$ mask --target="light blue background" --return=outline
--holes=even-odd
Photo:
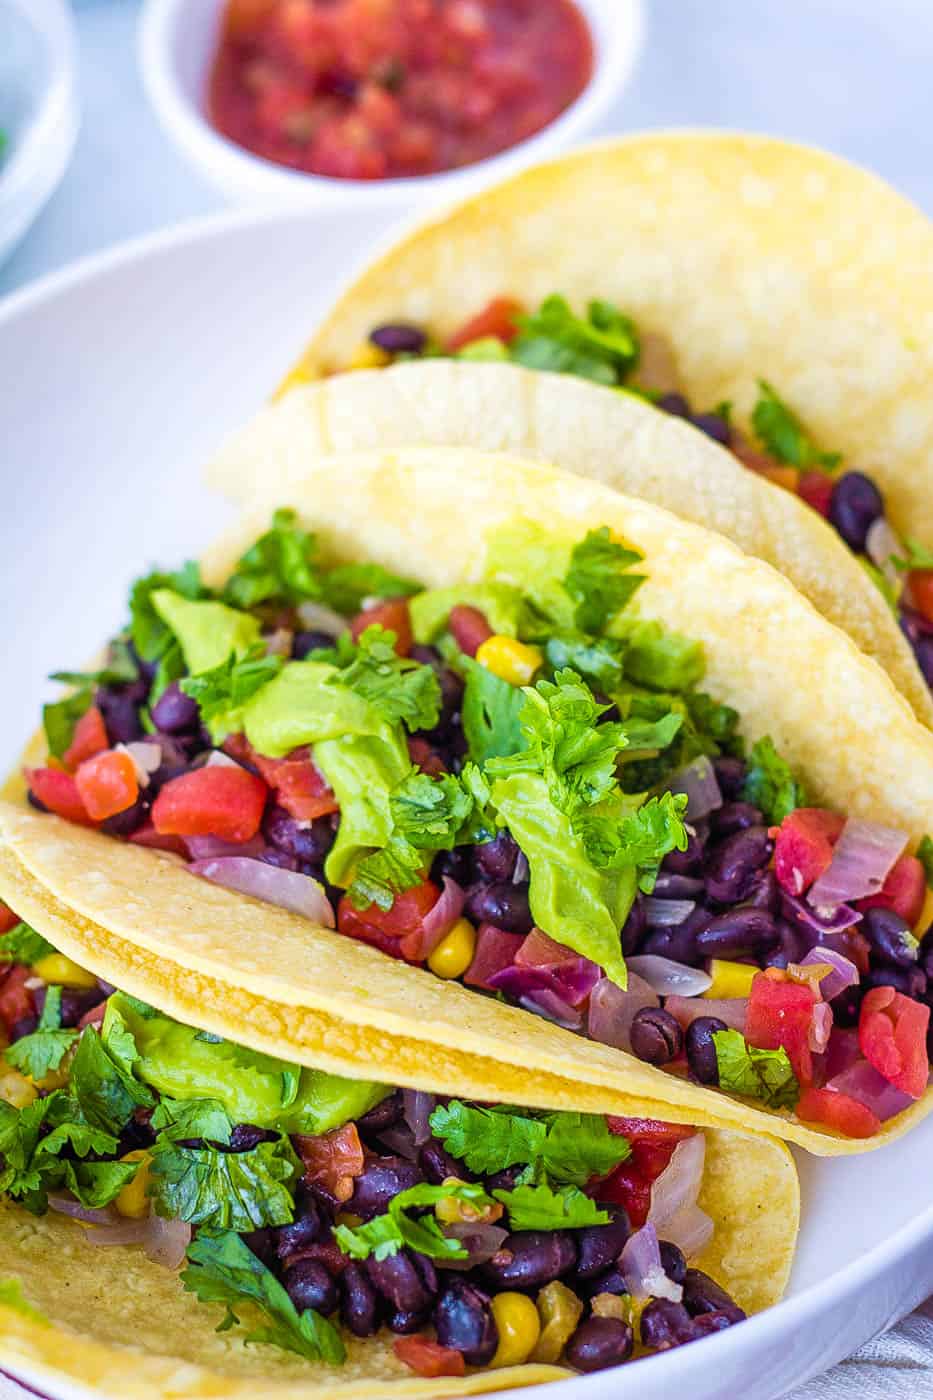
[[[706,124],[765,131],[819,144],[875,168],[933,214],[933,0],[646,0],[646,43],[635,78],[617,105],[607,129]],[[0,272],[0,294],[83,254],[188,217],[215,211],[222,202],[163,138],[142,91],[135,60],[136,0],[77,0],[84,121],[74,159],[62,185],[22,245]]]

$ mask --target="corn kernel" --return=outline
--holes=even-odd
[[[476,933],[472,924],[466,918],[460,918],[430,954],[427,961],[429,969],[436,975],[444,979],[458,978],[466,972],[473,960],[476,944]]]
[[[925,932],[933,922],[933,889],[927,888],[923,909],[919,920],[915,926],[914,931],[915,935],[918,939],[922,937]]]
[[[499,1338],[496,1350],[489,1364],[493,1368],[498,1368],[523,1364],[533,1351],[539,1339],[541,1329],[538,1311],[533,1301],[525,1295],[514,1292],[503,1292],[493,1297],[490,1306],[498,1330]]]
[[[539,1339],[530,1357],[531,1361],[542,1364],[555,1364],[559,1359],[565,1346],[575,1331],[583,1311],[583,1304],[573,1291],[560,1281],[554,1281],[540,1290],[537,1297],[537,1309],[542,1326]]]
[[[720,999],[743,998],[749,997],[753,980],[760,969],[755,966],[722,959],[712,959],[709,970],[712,978],[711,986],[702,994],[706,997]]]
[[[591,1310],[594,1316],[613,1318],[628,1323],[628,1312],[625,1299],[621,1296],[608,1293],[602,1293],[595,1296],[591,1301]]]
[[[135,1176],[121,1189],[114,1202],[117,1212],[124,1217],[135,1219],[145,1218],[150,1212],[150,1202],[148,1191],[150,1176],[149,1166],[151,1161],[150,1153],[142,1149],[137,1149],[126,1154],[120,1161],[140,1164]]]
[[[0,1099],[17,1108],[25,1108],[38,1097],[38,1092],[32,1081],[0,1058]]]
[[[362,341],[355,349],[347,365],[347,370],[374,369],[384,367],[391,362],[391,355],[370,341]]]
[[[97,984],[97,978],[62,953],[51,953],[39,959],[34,965],[34,972],[47,983],[60,984],[84,988],[94,988]]]
[[[503,1215],[504,1207],[500,1204],[492,1202],[488,1204],[475,1203],[452,1195],[443,1197],[436,1202],[434,1209],[437,1220],[445,1224],[458,1223],[493,1223]],[[461,1179],[452,1176],[444,1179],[443,1185],[451,1188],[465,1185]]]
[[[501,679],[514,686],[521,686],[530,684],[535,674],[543,664],[543,655],[539,649],[500,634],[494,634],[481,644],[476,652],[476,661]]]

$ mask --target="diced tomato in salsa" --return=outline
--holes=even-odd
[[[8,1034],[12,1032],[17,1023],[35,1015],[36,1009],[33,992],[25,984],[33,977],[32,968],[22,963],[9,967],[2,975],[0,986],[0,1018]]]
[[[758,973],[753,980],[746,1014],[745,1037],[748,1044],[761,1049],[775,1050],[784,1047],[798,1080],[803,1085],[809,1084],[813,1077],[813,1065],[809,1039],[814,1006],[819,999],[811,987],[791,980],[780,980],[765,973]]]
[[[904,855],[896,861],[879,892],[865,897],[856,905],[861,911],[873,907],[882,907],[894,910],[911,926],[916,924],[922,913],[926,897],[926,878],[922,864],[916,856]]]
[[[413,637],[407,600],[402,598],[388,600],[362,611],[353,618],[350,625],[351,634],[355,642],[368,627],[377,625],[396,634],[395,651],[400,656],[407,656],[413,643]]]
[[[107,750],[83,761],[75,774],[75,782],[82,801],[89,815],[96,821],[102,821],[124,811],[135,803],[139,794],[139,782],[135,763],[129,753],[116,750]]]
[[[907,580],[911,598],[914,606],[929,622],[933,623],[933,570],[915,570],[908,573]]]
[[[859,1021],[859,1044],[863,1054],[880,1074],[897,1088],[914,1099],[920,1098],[927,1086],[929,1070],[926,1042],[931,1008],[886,986],[871,989],[863,998]]]
[[[152,807],[152,820],[157,833],[183,836],[212,835],[234,843],[246,842],[255,836],[260,826],[268,790],[263,780],[239,766],[209,765],[172,778],[161,789]]]
[[[525,312],[521,302],[509,297],[495,297],[485,308],[462,325],[447,339],[445,347],[448,352],[454,352],[475,341],[488,338],[496,338],[507,344],[517,337],[519,327],[517,318]]]
[[[26,778],[31,792],[45,808],[68,821],[84,825],[94,825],[80,794],[73,776],[59,769],[49,768],[26,769]]]
[[[108,748],[109,740],[102,714],[96,705],[91,705],[76,724],[71,743],[62,758],[67,769],[73,772],[81,763]]]
[[[833,480],[827,473],[819,471],[805,471],[801,473],[797,489],[800,496],[803,501],[823,516],[828,518],[833,488]]]
[[[7,906],[3,901],[0,901],[0,935],[4,934],[10,931],[21,921],[14,911]]]
[[[483,612],[469,605],[458,604],[451,610],[448,621],[450,631],[459,648],[467,655],[473,657],[481,645],[494,634]]]
[[[363,1171],[364,1153],[355,1122],[316,1136],[295,1135],[292,1139],[304,1166],[303,1179],[310,1184],[320,1186],[339,1201],[347,1201],[353,1193],[355,1179]]]
[[[651,1203],[651,1192],[653,1184],[669,1164],[678,1143],[694,1135],[697,1130],[693,1126],[667,1124],[657,1120],[609,1116],[606,1121],[611,1133],[627,1137],[632,1147],[631,1157],[622,1162],[606,1179],[593,1189],[597,1200],[624,1206],[633,1228],[639,1228],[646,1222]]]
[[[796,897],[803,894],[828,867],[831,861],[833,848],[845,823],[845,819],[836,813],[816,808],[799,808],[785,817],[779,828],[772,832],[775,838],[774,865],[776,878],[783,888]]]
[[[465,985],[491,990],[488,980],[497,973],[512,965],[524,940],[522,936],[509,933],[490,924],[481,924],[477,930],[477,937],[473,959],[464,976]]]
[[[440,755],[434,750],[426,739],[418,736],[409,736],[407,742],[409,756],[414,766],[430,776],[436,777],[446,772],[444,762]]]
[[[251,757],[265,781],[275,792],[277,801],[293,817],[302,822],[339,811],[339,805],[331,788],[311,759],[309,747],[305,746],[280,759],[268,759],[251,750]]]
[[[826,1088],[820,1089],[809,1087],[804,1089],[798,1101],[796,1112],[801,1121],[825,1125],[848,1137],[863,1139],[870,1138],[880,1131],[881,1121],[868,1107],[848,1095]]]
[[[460,1351],[443,1346],[418,1334],[398,1337],[392,1342],[396,1357],[418,1375],[425,1378],[435,1378],[443,1376],[464,1376],[466,1370],[464,1356]]]
[[[514,960],[517,965],[529,967],[550,966],[557,964],[576,961],[579,956],[574,950],[568,948],[552,939],[538,928],[534,928],[523,940]]]
[[[421,885],[398,894],[389,910],[383,911],[376,904],[372,904],[362,911],[355,909],[348,896],[342,896],[337,909],[337,926],[340,933],[368,943],[393,956],[417,963],[423,960],[418,950],[423,934],[423,918],[439,899],[440,891],[432,881],[426,879]]]

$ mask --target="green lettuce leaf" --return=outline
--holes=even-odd
[[[494,633],[517,638],[521,629],[525,611],[524,599],[520,589],[511,584],[502,582],[488,582],[479,584],[465,584],[426,590],[413,597],[409,605],[409,612],[415,640],[422,645],[434,643],[446,629],[450,612],[458,604],[472,607],[483,613]]]
[[[517,752],[522,746],[520,715],[525,702],[523,692],[470,658],[462,657],[458,663],[464,674],[465,685],[461,711],[462,726],[471,760],[481,765],[491,758],[508,756]]]
[[[395,574],[376,563],[353,563],[334,567],[322,577],[323,600],[326,605],[346,616],[352,616],[360,611],[364,600],[368,598],[391,598],[406,597],[418,592],[421,586],[417,581]]]
[[[239,609],[252,609],[263,603],[294,606],[306,601],[318,601],[322,595],[322,587],[317,565],[315,538],[299,525],[296,512],[291,509],[275,510],[270,528],[240,558],[224,589],[224,600]]]
[[[905,556],[892,556],[892,562],[899,571],[928,571],[933,570],[933,550],[914,538],[909,537],[904,540]]]
[[[713,1039],[717,1058],[720,1087],[728,1092],[759,1099],[772,1108],[793,1108],[798,1101],[800,1088],[786,1051],[783,1047],[776,1050],[764,1050],[747,1045],[741,1033],[735,1030],[714,1031]]]
[[[572,550],[569,567],[564,580],[565,590],[575,604],[575,623],[581,631],[594,634],[600,633],[612,617],[622,610],[645,580],[645,576],[628,572],[631,566],[642,561],[643,555],[613,540],[607,527],[590,531]]]
[[[135,650],[146,662],[156,662],[162,658],[173,642],[172,632],[154,605],[153,594],[163,590],[170,590],[183,598],[193,601],[210,597],[210,592],[201,582],[199,567],[194,561],[189,561],[179,570],[171,573],[155,571],[135,581],[130,590],[130,636]]]

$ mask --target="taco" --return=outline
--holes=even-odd
[[[633,390],[709,435],[755,472],[761,490],[713,499],[730,486],[724,465],[685,449],[685,459],[711,478],[674,482],[655,499],[700,522],[713,526],[789,573],[810,599],[886,665],[928,723],[931,704],[907,652],[912,649],[927,688],[933,684],[933,418],[927,387],[933,371],[927,324],[933,305],[933,234],[928,220],[880,180],[826,153],[763,137],[708,133],[649,133],[595,146],[520,173],[424,223],[370,265],[337,302],[286,384],[362,365],[438,355],[507,361]],[[631,476],[617,479],[612,420],[598,409],[597,454],[571,445],[584,431],[575,413],[542,452],[565,465],[594,470],[593,456],[603,455],[600,477],[631,491]],[[475,445],[514,448],[516,440],[493,420],[469,437]],[[850,551],[872,583],[859,585],[829,535]],[[522,448],[534,443],[535,418],[520,405]],[[825,529],[801,521],[801,506],[830,521]],[[910,646],[901,645],[883,608],[893,610]],[[770,485],[796,498],[764,504]],[[667,469],[678,439],[659,442]]]
[[[294,497],[298,509],[246,520],[198,567],[148,575],[131,590],[131,622],[97,673],[63,677],[78,689],[50,708],[17,786],[41,812],[8,801],[0,810],[2,837],[31,876],[71,911],[169,963],[282,1004],[324,1013],[349,1027],[560,1077],[601,1092],[604,1109],[772,1132],[825,1154],[877,1146],[927,1113],[930,936],[923,936],[933,817],[933,740],[883,673],[769,566],[667,511],[540,465],[465,451],[411,451],[319,460]]]
[[[0,1009],[6,1040],[0,1063],[0,1362],[29,1381],[52,1386],[68,1379],[123,1400],[205,1396],[360,1397],[472,1394],[590,1372],[701,1339],[780,1299],[792,1262],[799,1212],[797,1175],[787,1149],[769,1138],[582,1111],[570,1085],[552,1084],[536,1106],[499,1097],[502,1073],[458,1075],[457,1065],[431,1064],[432,1092],[393,1089],[391,1064],[374,1052],[368,1079],[339,1077],[319,1069],[299,1027],[278,1028],[281,1008],[203,977],[179,976],[172,966],[76,919],[2,852],[0,881],[5,897],[30,916],[5,933]]]

